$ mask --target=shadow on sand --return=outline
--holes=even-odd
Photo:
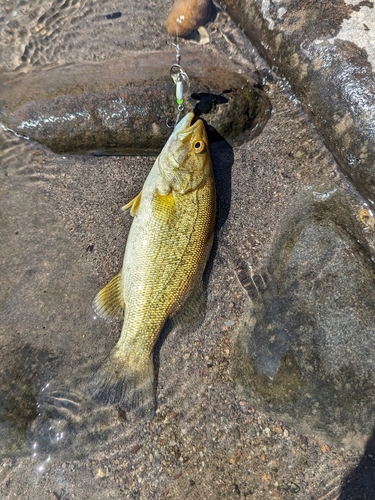
[[[356,467],[345,477],[340,495],[337,500],[375,500],[375,427],[371,436],[368,441],[362,458]]]

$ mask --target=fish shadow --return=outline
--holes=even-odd
[[[200,117],[205,124],[209,140],[211,157],[216,187],[217,201],[217,214],[214,238],[212,249],[202,278],[203,282],[203,295],[202,299],[205,303],[205,294],[213,267],[213,263],[218,249],[218,235],[228,217],[231,203],[231,186],[232,168],[234,161],[234,155],[232,146],[219,134],[215,128],[206,123],[204,119]],[[175,327],[174,323],[169,319],[165,325],[154,348],[154,395],[158,386],[160,362],[160,352],[162,347],[168,336]],[[204,321],[206,310],[206,306],[203,311],[185,325],[181,325],[184,333],[189,333],[185,330],[189,331],[198,329]]]
[[[375,427],[371,436],[367,442],[363,456],[357,466],[345,477],[341,491],[338,500],[369,500],[375,498]]]

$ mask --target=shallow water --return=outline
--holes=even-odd
[[[2,392],[1,405],[1,435],[7,445],[1,447],[2,455],[20,451],[27,453],[30,448],[29,442],[22,446],[30,430],[30,424],[34,425],[44,417],[37,417],[37,413],[43,413],[44,403],[54,391],[69,395],[71,391],[79,393],[86,376],[91,344],[100,327],[94,319],[90,306],[93,291],[97,286],[97,280],[92,268],[72,241],[66,228],[45,194],[45,183],[55,175],[44,152],[8,134],[2,134],[3,143],[1,212],[4,220],[0,230],[2,251],[1,274],[2,306],[1,315]],[[82,397],[78,396],[79,406]]]
[[[293,196],[316,179],[339,177],[335,164],[292,97],[271,81],[266,88],[274,109],[266,127],[256,139],[233,149],[221,142],[212,146],[219,200],[219,222],[214,250],[205,279],[207,291],[206,315],[198,326],[167,326],[156,349],[157,383],[157,414],[153,422],[131,421],[115,408],[100,408],[89,401],[85,393],[86,382],[116,342],[122,325],[94,318],[91,302],[97,291],[119,271],[131,218],[119,212],[121,207],[138,193],[155,157],[128,157],[54,154],[38,144],[20,138],[7,131],[0,131],[1,150],[0,219],[0,316],[0,455],[4,498],[119,498],[180,498],[188,491],[191,498],[229,498],[250,495],[262,499],[281,489],[285,498],[303,498],[323,490],[328,481],[334,490],[351,460],[349,456],[322,454],[320,443],[258,413],[235,393],[229,371],[232,343],[252,295],[258,293],[253,273],[262,262],[279,219]],[[162,28],[168,6],[161,2],[53,2],[6,2],[0,62],[6,71],[51,63],[61,64],[121,56],[123,50],[160,49],[171,42]],[[212,36],[216,47],[251,68],[262,61],[238,30],[229,32],[236,45],[230,45],[217,29]]]
[[[82,457],[105,445],[110,435],[126,417],[115,410],[98,407],[88,400],[85,388],[87,381],[114,344],[120,332],[121,322],[111,322],[96,318],[90,305],[96,293],[120,268],[127,234],[131,220],[129,214],[121,214],[120,208],[139,191],[155,157],[66,156],[56,155],[36,143],[15,137],[10,131],[2,131],[2,145],[3,195],[0,202],[4,221],[0,229],[0,239],[2,247],[1,286],[3,293],[0,333],[3,370],[0,410],[1,457],[24,455],[33,457],[42,464],[57,454],[72,458]],[[230,169],[233,159],[230,146],[224,143],[213,150],[213,161],[220,157],[222,169],[217,172],[217,182],[230,186]],[[228,215],[230,201],[229,192],[220,197],[218,228],[222,227]],[[193,326],[183,324],[186,337],[189,332],[198,335],[200,325],[195,321]],[[174,335],[182,322],[191,321],[197,310],[184,317],[173,328]],[[159,363],[160,344],[154,360]],[[168,382],[164,390],[171,391],[173,386]],[[168,324],[163,339],[172,328]]]
[[[283,203],[274,193],[279,192],[290,148],[286,147],[270,178],[268,167],[273,154],[261,135],[251,147],[245,145],[235,151],[219,142],[212,148],[219,198],[219,219],[217,239],[206,279],[208,315],[197,328],[168,327],[156,351],[157,373],[157,416],[153,422],[129,421],[114,408],[100,408],[86,399],[85,386],[88,379],[116,342],[122,324],[93,319],[91,304],[94,294],[119,270],[131,217],[121,215],[119,208],[138,192],[153,162],[153,157],[95,157],[88,155],[55,155],[37,144],[13,136],[10,132],[2,132],[2,182],[1,212],[5,222],[1,227],[2,263],[0,288],[7,290],[2,303],[1,340],[1,357],[3,365],[1,420],[2,458],[20,456],[13,478],[27,470],[25,484],[36,480],[34,491],[43,496],[45,491],[41,478],[52,477],[56,493],[77,489],[85,499],[88,477],[116,477],[131,490],[136,487],[123,482],[129,468],[145,479],[146,496],[152,491],[153,476],[158,470],[172,471],[184,466],[186,459],[200,453],[197,442],[207,457],[196,463],[190,459],[189,467],[198,472],[206,460],[219,464],[235,455],[239,425],[247,429],[248,409],[239,419],[235,393],[229,382],[228,373],[231,334],[235,329],[246,301],[248,284],[241,278],[240,267],[252,261],[254,265],[261,259],[265,242],[272,234],[277,215],[260,207]],[[275,113],[300,130],[297,140],[302,142],[301,150],[306,157],[321,157],[321,145],[309,143],[310,132],[307,124],[290,106],[288,98],[273,86],[278,102]],[[170,487],[170,472],[162,472],[156,488],[159,493]],[[284,131],[273,118],[266,136],[278,138]],[[242,210],[244,202],[251,225],[248,233],[243,234]],[[153,457],[152,470],[141,472],[145,454]],[[82,460],[69,473],[60,467],[72,461]],[[113,456],[127,464],[125,470],[110,461]],[[240,181],[233,184],[230,174],[232,167]],[[87,470],[81,468],[88,458],[91,464]],[[248,185],[253,185],[253,193],[248,200]],[[11,481],[13,491],[23,492]],[[97,457],[106,457],[103,467]],[[139,454],[136,450],[140,448],[149,451]],[[82,477],[74,480],[75,472]]]
[[[163,28],[163,19],[168,10],[168,5],[159,5],[155,2],[137,2],[133,0],[125,2],[105,0],[99,3],[94,0],[56,0],[52,2],[43,0],[30,1],[15,0],[1,2],[1,25],[2,31],[0,57],[1,66],[5,69],[41,65],[52,63],[56,64],[91,61],[106,58],[110,52],[112,57],[121,56],[124,50],[157,49],[164,48],[169,37]],[[150,29],[157,31],[158,37],[149,37]],[[157,5],[157,15],[154,14]]]

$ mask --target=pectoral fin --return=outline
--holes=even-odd
[[[133,218],[136,215],[139,208],[140,203],[142,194],[142,191],[128,203],[122,207],[122,210],[125,211],[129,209],[130,209],[130,214]]]
[[[103,318],[122,319],[124,315],[125,304],[124,303],[121,292],[121,276],[122,272],[121,271],[95,296],[93,303],[93,307],[97,314]]]

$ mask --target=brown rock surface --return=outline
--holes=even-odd
[[[190,35],[192,31],[196,30],[208,22],[212,12],[213,8],[212,0],[176,0],[174,3],[166,21],[166,26],[167,30],[171,35],[176,36],[186,37]]]

